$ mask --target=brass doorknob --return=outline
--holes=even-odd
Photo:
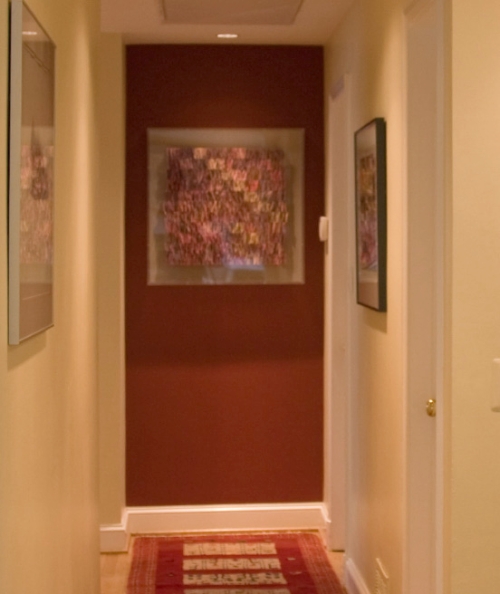
[[[426,405],[426,409],[427,415],[431,417],[435,417],[436,415],[436,401],[433,399],[429,399]]]

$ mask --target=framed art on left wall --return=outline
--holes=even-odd
[[[28,7],[20,0],[12,0],[10,26],[10,96],[9,119],[9,215],[8,219],[9,251],[9,343],[14,345],[52,326],[53,322],[53,215],[54,193],[55,81],[55,45]]]

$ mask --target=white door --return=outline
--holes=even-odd
[[[440,399],[441,387],[442,297],[443,177],[442,156],[442,104],[440,42],[440,18],[437,1],[422,0],[413,4],[406,16],[407,53],[406,57],[407,123],[407,255],[406,277],[407,329],[407,359],[406,442],[407,447],[405,577],[404,594],[438,594],[440,590],[440,517],[438,468],[440,459],[439,444],[441,417]],[[426,405],[428,400],[436,400],[436,416],[432,417]]]

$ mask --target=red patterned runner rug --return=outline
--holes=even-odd
[[[132,563],[128,581],[127,594],[342,594],[344,590],[330,565],[323,545],[316,535],[308,533],[256,534],[174,537],[138,537],[135,542]]]

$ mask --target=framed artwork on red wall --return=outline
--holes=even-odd
[[[303,180],[304,134],[302,129],[148,129],[148,285],[188,284],[291,284],[304,282]]]

